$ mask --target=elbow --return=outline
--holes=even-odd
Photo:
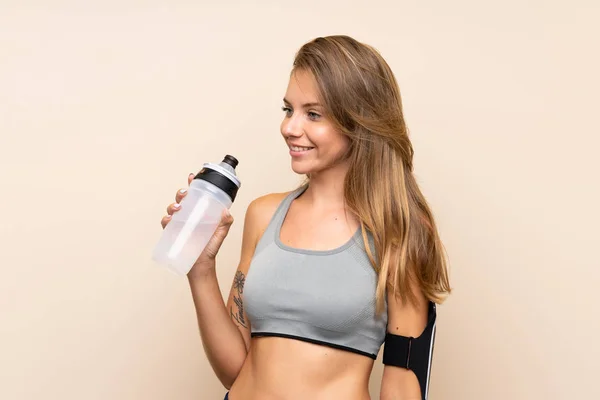
[[[238,375],[234,376],[231,374],[219,374],[218,378],[221,383],[226,390],[230,390],[234,383]]]
[[[218,379],[226,390],[230,390],[237,378],[241,370],[241,366],[237,367],[229,366],[231,367],[220,371],[216,374]]]
[[[239,357],[234,357],[230,354],[226,357],[222,357],[218,359],[214,358],[209,358],[215,374],[225,389],[230,390],[241,371],[248,353],[239,354]]]

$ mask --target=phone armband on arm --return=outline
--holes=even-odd
[[[430,301],[428,309],[428,321],[426,327],[418,338],[409,337],[387,333],[385,338],[385,342],[383,356],[383,364],[408,369],[413,371],[418,379],[421,390],[423,400],[427,399],[428,390],[435,336],[436,320],[436,304]]]

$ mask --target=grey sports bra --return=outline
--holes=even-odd
[[[360,228],[348,242],[335,249],[323,251],[308,250],[289,247],[280,241],[280,230],[291,203],[307,188],[306,184],[287,195],[280,204],[257,245],[247,276],[243,293],[245,309],[251,324],[251,337],[272,336],[291,338],[319,344],[350,351],[376,359],[379,350],[385,339],[387,323],[387,307],[380,315],[376,315],[375,293],[378,276],[371,265],[365,250]]]

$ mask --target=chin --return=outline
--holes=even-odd
[[[294,165],[294,163],[293,162],[291,167],[294,173],[301,175],[305,175],[310,173],[311,172],[309,168],[304,168],[301,166]]]
[[[294,161],[292,159],[291,166],[292,170],[297,174],[302,175],[306,175],[312,173],[316,172],[315,171],[311,166],[306,163]]]

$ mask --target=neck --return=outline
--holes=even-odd
[[[326,170],[311,174],[309,186],[303,195],[314,207],[321,207],[342,206],[344,203],[344,182],[348,167],[347,163],[342,163]]]

